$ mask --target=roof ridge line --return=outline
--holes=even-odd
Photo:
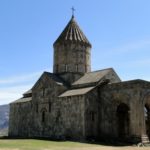
[[[88,72],[85,74],[96,72],[107,70],[115,70],[112,68],[104,68],[106,69],[97,70],[89,72]]]

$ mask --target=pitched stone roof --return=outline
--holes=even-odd
[[[39,81],[39,79],[31,89],[24,93],[23,92],[23,97],[11,103],[19,103],[28,102],[32,100],[32,88],[34,88],[34,87],[37,83]],[[44,72],[41,76],[40,78],[44,75],[46,75],[51,78],[51,79],[55,81],[55,83],[59,85],[63,85],[68,86],[66,82],[63,82],[65,81],[58,76],[58,75],[48,72]]]
[[[55,46],[57,43],[64,43],[69,41],[72,42],[79,42],[87,45],[91,47],[91,44],[90,43],[80,28],[75,20],[74,16],[73,15],[71,19],[63,31],[58,38],[54,43]]]
[[[95,88],[95,86],[93,87],[89,87],[85,88],[75,89],[69,90],[60,95],[59,97],[63,97],[72,96],[83,95],[87,93],[93,89]]]
[[[109,69],[100,70],[92,72],[87,73],[82,77],[78,80],[73,83],[72,86],[74,86],[84,84],[97,83],[98,82],[106,75],[110,72],[114,70],[111,68],[107,68]]]
[[[45,72],[43,73],[47,75],[57,83],[55,84],[66,85],[66,82],[56,74],[48,72]]]
[[[144,86],[144,84],[149,86],[150,88],[150,81],[148,81],[141,79],[135,79],[133,80],[129,80],[116,83],[112,83],[111,85],[122,85],[120,86],[129,85],[130,86],[135,85],[139,85],[141,88],[143,84]]]
[[[32,89],[29,90],[24,93],[23,94],[23,95],[30,94],[32,93]]]
[[[29,97],[25,98],[21,98],[11,103],[21,103],[28,102],[32,100],[32,97]]]
[[[43,79],[43,75],[44,77],[45,75],[49,78],[53,80],[56,84],[61,85],[68,86],[66,82],[60,77],[56,74],[48,72],[44,72],[39,79],[34,85],[32,88],[33,89],[39,81],[42,77]]]

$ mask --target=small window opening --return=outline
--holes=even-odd
[[[51,112],[51,102],[49,102],[49,112]]]
[[[44,97],[46,92],[45,88],[43,88],[42,95]]]
[[[38,114],[38,104],[36,104],[36,111]]]
[[[43,111],[42,114],[42,121],[44,124],[45,120],[45,111]]]

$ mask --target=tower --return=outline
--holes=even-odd
[[[60,75],[63,78],[70,83],[74,82],[76,80],[87,72],[90,72],[91,70],[91,45],[90,43],[80,28],[75,20],[74,15],[72,15],[71,19],[63,31],[53,45],[54,49],[54,61],[53,72]]]

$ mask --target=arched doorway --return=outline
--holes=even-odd
[[[149,138],[150,138],[150,106],[147,104],[146,103],[144,109],[145,123],[146,133]]]
[[[122,103],[117,107],[117,122],[118,128],[117,126],[118,130],[118,136],[121,138],[127,138],[129,135],[129,108],[126,104]]]

